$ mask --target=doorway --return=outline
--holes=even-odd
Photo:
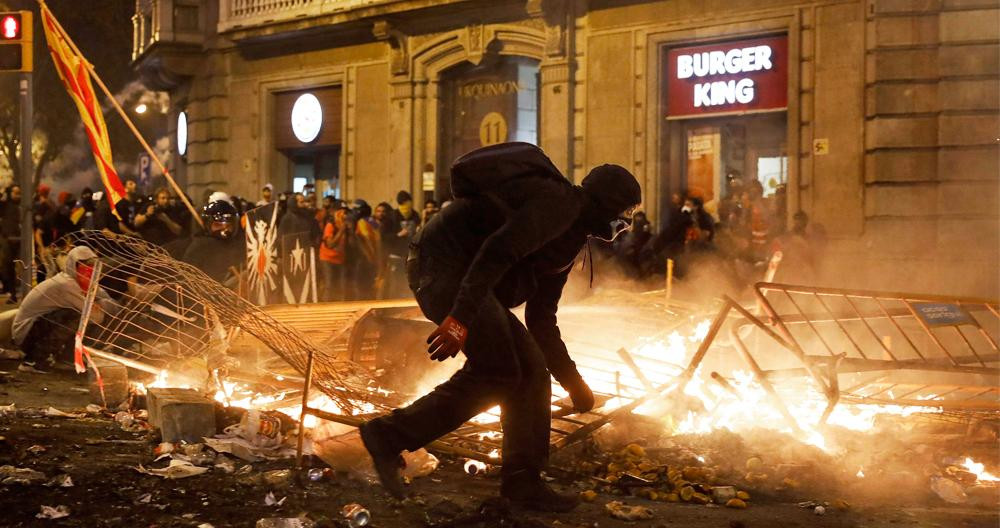
[[[511,141],[518,141],[537,144],[539,128],[539,98],[538,87],[539,61],[525,57],[487,56],[479,66],[466,62],[446,70],[441,76],[439,108],[438,159],[433,195],[440,201],[450,199],[450,185],[449,170],[453,162],[463,154],[480,147]]]

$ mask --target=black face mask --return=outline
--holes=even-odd
[[[620,235],[631,227],[632,220],[635,207],[634,206],[623,212],[600,209],[593,215],[593,226],[591,230],[590,236],[609,243],[613,242]]]

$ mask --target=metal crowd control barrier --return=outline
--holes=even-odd
[[[643,370],[653,368],[679,368],[665,363],[660,359],[631,353],[624,349],[606,349],[605,356],[597,359],[593,350],[576,357],[606,379],[615,379],[616,394],[595,390],[596,408],[583,414],[575,411],[569,398],[553,399],[550,432],[550,446],[553,453],[588,437],[599,428],[628,413],[644,403],[663,397],[677,384],[673,377],[667,385],[655,386],[644,374]],[[316,389],[313,379],[324,375],[318,361],[322,354],[345,354],[354,362],[374,370],[376,361],[371,341],[381,339],[379,332],[371,330],[373,320],[384,316],[391,311],[414,306],[413,300],[406,302],[393,301],[385,302],[326,303],[312,306],[307,310],[278,307],[266,307],[268,314],[302,332],[312,331],[314,340],[326,346],[317,351],[309,350],[301,386],[302,402],[308,402]],[[427,446],[431,450],[496,464],[502,463],[499,456],[502,446],[502,431],[499,416],[494,414],[491,419],[466,422],[454,431]],[[373,416],[369,415],[352,416],[333,413],[304,404],[299,419],[303,424],[307,415],[356,427]],[[298,465],[302,463],[305,428],[300,426],[298,442]],[[630,372],[635,382],[618,381],[622,372]],[[381,405],[396,406],[403,402],[379,401]],[[571,347],[585,347],[585,342],[574,342]],[[335,324],[314,324],[322,321],[336,321]],[[681,321],[688,325],[691,319],[685,318]]]
[[[935,295],[824,288],[762,282],[755,285],[756,314],[727,296],[712,328],[720,327],[731,315],[739,318],[729,327],[732,343],[789,423],[798,427],[773,386],[785,378],[811,378],[829,402],[819,422],[824,423],[839,402],[926,407],[953,414],[995,413],[1000,410],[1000,351],[997,344],[1000,333],[1000,313],[997,300]],[[689,381],[712,345],[713,333],[689,364],[684,379]]]

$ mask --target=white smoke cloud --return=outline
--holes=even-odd
[[[78,194],[85,186],[97,191],[103,188],[95,163],[88,139],[80,121],[72,116],[76,124],[72,141],[65,146],[56,158],[44,168],[41,180],[56,190],[65,190]],[[115,99],[124,109],[129,109],[141,103],[145,104],[154,112],[165,114],[169,109],[169,95],[164,92],[156,92],[149,90],[139,81],[131,81],[115,95]],[[138,160],[124,160],[119,157],[114,160],[114,166],[123,180],[127,177],[135,177],[138,172]],[[169,137],[163,136],[150,141],[154,151],[164,164],[168,164],[170,153],[170,144]],[[101,107],[107,121],[120,118],[107,100]],[[154,162],[152,169],[154,183],[162,173]]]

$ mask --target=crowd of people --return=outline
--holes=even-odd
[[[644,212],[637,212],[629,230],[607,249],[630,277],[642,279],[666,273],[667,260],[672,261],[674,278],[682,280],[701,266],[712,265],[736,286],[750,284],[762,278],[769,261],[780,251],[785,262],[784,270],[794,269],[795,279],[810,282],[817,274],[818,257],[825,243],[825,231],[820,224],[810,224],[806,212],[798,211],[792,217],[792,225],[788,226],[784,186],[765,198],[763,186],[755,180],[728,179],[726,196],[713,202],[710,211],[699,193],[672,194],[670,202],[662,217],[660,230],[654,234]]]
[[[315,248],[320,301],[330,301],[399,297],[409,295],[404,275],[409,243],[416,234],[440,209],[434,200],[427,200],[422,210],[415,210],[412,196],[406,191],[397,192],[394,206],[385,200],[373,208],[363,198],[348,202],[330,196],[318,197],[310,184],[300,192],[275,193],[273,185],[266,184],[257,202],[219,192],[206,191],[199,211],[200,223],[195,220],[184,203],[166,188],[161,188],[148,195],[138,193],[135,180],[125,180],[126,193],[113,212],[102,192],[84,188],[79,197],[64,191],[53,202],[49,185],[39,185],[31,198],[38,281],[59,272],[57,265],[49,252],[50,246],[62,237],[77,230],[96,230],[114,234],[138,237],[163,248],[173,257],[195,265],[217,280],[234,285],[244,261],[246,249],[241,231],[246,228],[248,212],[276,206],[277,249],[282,258],[297,242],[302,248]],[[16,183],[0,191],[0,283],[10,305],[18,302],[15,263],[20,256],[22,190]],[[254,216],[269,219],[272,215],[266,211]]]
[[[381,201],[373,207],[364,199],[345,201],[331,196],[319,197],[310,184],[300,192],[275,193],[273,185],[265,185],[257,202],[209,190],[204,194],[200,211],[203,229],[177,195],[162,187],[147,195],[138,194],[135,180],[125,180],[126,195],[113,212],[102,192],[84,188],[79,197],[63,190],[53,202],[49,185],[39,185],[31,198],[39,281],[59,271],[47,248],[65,234],[84,229],[138,237],[164,248],[175,258],[192,263],[217,280],[235,286],[247,252],[241,231],[246,228],[248,211],[257,210],[256,218],[271,219],[270,206],[277,208],[277,249],[282,258],[296,245],[315,250],[319,301],[332,301],[393,298],[411,295],[405,281],[405,264],[411,240],[448,202],[440,204],[430,199],[417,211],[411,194],[401,189],[393,202]],[[815,273],[816,256],[824,239],[822,227],[810,224],[804,212],[794,214],[792,225],[787,227],[783,188],[765,198],[760,182],[730,179],[725,197],[712,203],[711,212],[698,194],[674,194],[656,233],[643,211],[636,212],[629,230],[611,244],[598,244],[598,249],[620,264],[628,277],[641,279],[664,274],[667,260],[673,260],[673,276],[681,280],[707,258],[724,265],[734,282],[748,284],[760,278],[761,270],[777,249],[792,254],[797,269],[807,275]],[[17,184],[0,191],[0,281],[8,303],[17,303],[17,278],[14,263],[21,249],[20,204],[24,194]]]

